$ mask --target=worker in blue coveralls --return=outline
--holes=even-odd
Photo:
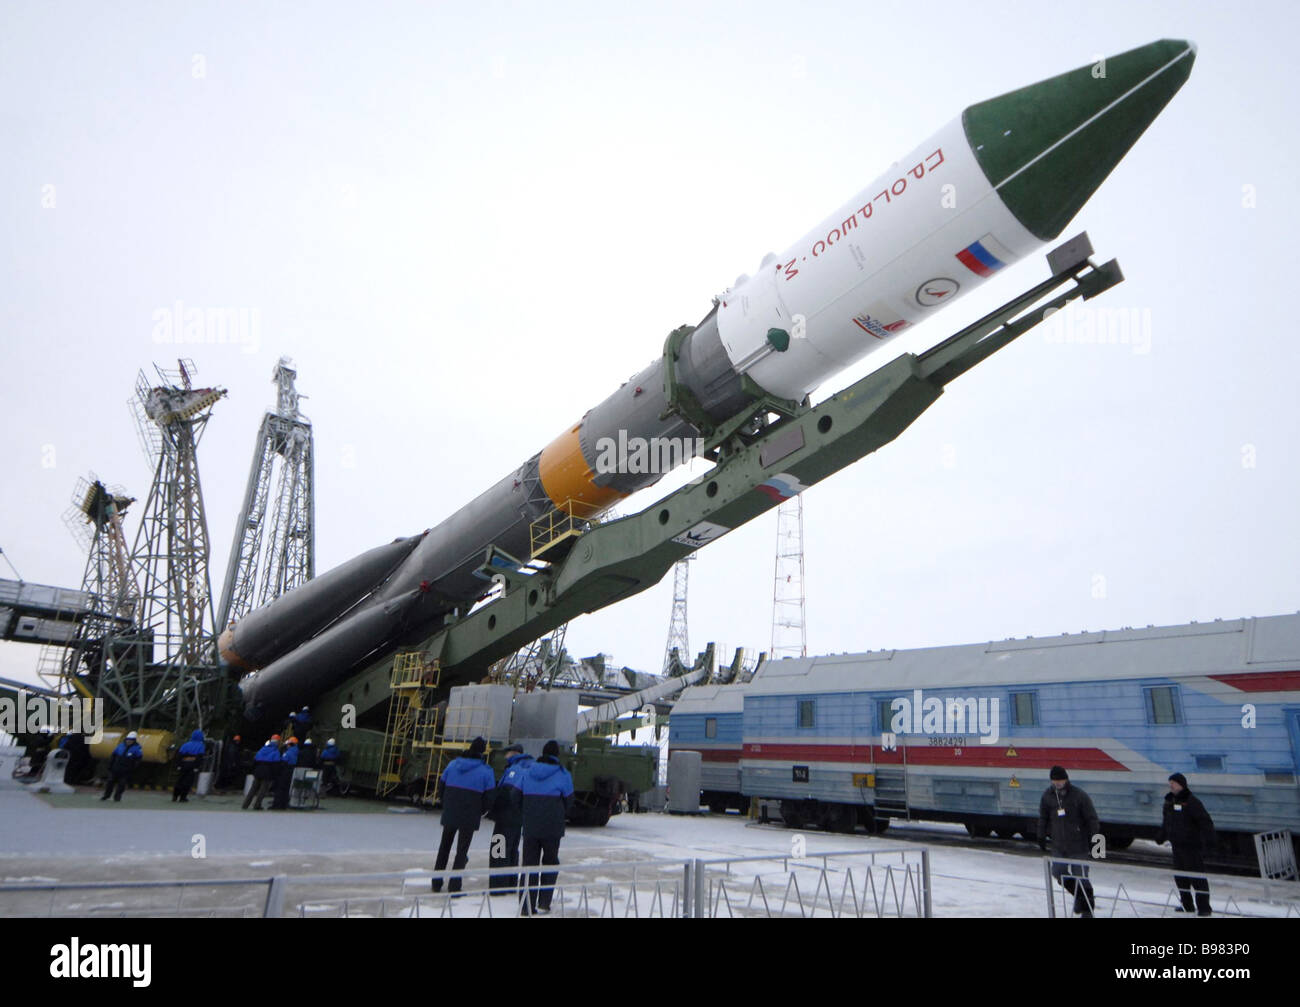
[[[523,862],[524,866],[557,865],[560,841],[564,834],[566,817],[573,800],[574,789],[571,775],[559,764],[559,742],[552,740],[545,744],[541,758],[528,769],[523,778]],[[527,898],[521,907],[522,915],[544,914],[549,912],[557,873],[552,871],[540,874],[533,873],[529,873]]]
[[[285,810],[289,808],[290,795],[294,771],[297,765],[299,755],[298,740],[295,735],[288,739],[286,746],[282,752],[280,762],[276,768],[272,810]]]
[[[523,776],[535,760],[523,752],[521,744],[515,743],[506,747],[507,759],[502,776],[497,785],[496,793],[489,816],[494,822],[489,859],[490,868],[514,867],[518,865],[523,819]],[[512,874],[493,875],[488,883],[494,894],[508,894],[516,890],[518,879]]]
[[[180,747],[177,758],[178,773],[172,796],[172,802],[187,802],[189,793],[206,753],[206,746],[203,731],[196,728],[189,740]]]
[[[137,740],[136,731],[129,731],[121,743],[114,749],[110,759],[109,776],[104,793],[100,800],[108,800],[111,793],[114,800],[119,802],[136,768],[142,761],[143,751]]]
[[[280,735],[273,735],[254,756],[254,785],[249,789],[242,806],[246,811],[252,804],[256,810],[262,810],[262,803],[275,782],[276,771],[281,759],[279,744]]]
[[[452,761],[441,777],[443,787],[441,823],[443,830],[434,871],[444,871],[453,842],[457,845],[453,869],[459,870],[467,866],[469,846],[484,814],[492,804],[496,786],[495,775],[484,760],[487,744],[483,737],[475,737],[464,755]],[[460,875],[449,878],[448,891],[455,894],[461,891],[462,881]],[[432,892],[442,891],[442,878],[432,878]]]

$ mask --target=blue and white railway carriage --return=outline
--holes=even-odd
[[[717,813],[730,808],[744,810],[749,804],[741,797],[740,764],[742,745],[743,687],[738,685],[709,685],[687,688],[674,704],[669,723],[669,751],[696,751],[701,753],[701,802]]]
[[[1251,832],[1287,827],[1300,837],[1300,614],[912,650],[785,660],[766,665],[744,689],[740,790],[747,796],[781,799],[787,821],[847,829],[858,823],[881,828],[888,818],[912,817],[964,822],[974,834],[1032,834],[1050,767],[1060,763],[1091,796],[1113,846],[1123,847],[1134,837],[1152,837],[1159,827],[1168,774],[1183,771],[1215,820],[1228,852],[1248,853]]]

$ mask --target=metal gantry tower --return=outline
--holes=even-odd
[[[202,723],[210,710],[204,687],[218,679],[209,565],[210,545],[196,451],[214,404],[227,393],[224,389],[193,387],[193,362],[181,360],[177,372],[156,368],[156,384],[140,371],[132,403],[142,444],[155,472],[131,554],[131,570],[139,591],[135,631],[113,638],[106,655],[99,693],[105,699],[110,720],[123,720],[132,727],[149,726],[173,730]]]
[[[280,357],[271,377],[277,388],[277,407],[264,416],[258,435],[243,504],[237,521],[219,606],[216,611],[218,627],[223,627],[314,577],[314,472],[313,435],[310,420],[299,411],[300,396],[295,387],[296,373],[288,357]]]
[[[66,642],[45,644],[38,659],[38,674],[48,687],[63,695],[92,695],[103,668],[105,643],[109,638],[131,628],[136,617],[139,600],[123,523],[127,508],[135,501],[119,487],[108,487],[93,474],[77,479],[71,505],[62,518],[87,557],[80,590],[84,598],[78,601]]]
[[[806,656],[806,604],[804,582],[804,547],[802,494],[798,494],[778,506],[771,654],[772,659]]]
[[[684,666],[690,659],[687,600],[689,575],[689,563],[694,560],[696,554],[690,553],[674,565],[673,604],[662,670],[662,674],[668,676],[673,665],[673,651],[677,650],[679,661]]]

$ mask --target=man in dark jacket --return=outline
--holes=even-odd
[[[573,799],[573,783],[570,774],[559,763],[559,745],[554,739],[545,744],[541,758],[523,774],[522,807],[523,862],[525,866],[548,865],[559,865],[558,853],[561,839],[565,833],[565,820]],[[529,890],[521,911],[525,915],[549,912],[557,872],[543,872],[540,877],[533,873],[528,877]]]
[[[1175,869],[1204,870],[1204,853],[1213,850],[1215,843],[1215,834],[1213,821],[1200,800],[1191,793],[1184,775],[1176,772],[1168,778],[1170,791],[1165,797],[1162,826],[1156,838],[1157,843],[1171,842]],[[1199,916],[1211,916],[1208,881],[1205,877],[1182,876],[1175,875],[1182,905],[1175,911],[1194,912]]]
[[[93,762],[84,735],[79,732],[70,732],[60,741],[59,748],[68,752],[69,756],[64,778],[66,783],[73,784],[83,782],[87,771]]]
[[[315,769],[318,765],[318,756],[314,745],[311,738],[306,738],[302,743],[298,757],[297,765],[302,768]]]
[[[494,774],[484,761],[487,744],[483,737],[475,737],[465,755],[452,761],[441,777],[443,787],[441,823],[443,830],[434,871],[443,871],[446,867],[452,844],[456,841],[456,852],[453,869],[459,870],[467,866],[469,846],[484,814],[492,804],[496,783]],[[455,876],[449,879],[448,892],[455,893],[461,892],[462,878]],[[441,892],[442,878],[433,878],[431,882],[432,891]]]
[[[109,777],[101,800],[107,800],[111,793],[114,800],[119,802],[136,768],[142,761],[143,751],[137,740],[136,731],[129,731],[122,742],[115,748],[110,758]]]
[[[241,770],[240,735],[234,735],[230,740],[222,745],[219,781],[219,786],[222,790],[232,787],[242,787],[243,780]]]
[[[494,868],[516,867],[519,862],[519,851],[522,827],[522,786],[524,773],[535,761],[524,753],[521,744],[512,744],[506,748],[507,761],[501,778],[498,782],[494,802],[489,816],[495,823],[490,849],[489,867]],[[490,877],[489,886],[495,894],[508,894],[516,890],[518,882],[514,875],[503,874]]]
[[[279,744],[279,735],[273,735],[256,754],[254,758],[254,783],[245,797],[242,807],[246,810],[253,804],[256,810],[262,810],[262,803],[274,784],[277,769],[281,759]]]
[[[192,732],[191,739],[180,747],[177,758],[178,773],[172,796],[173,802],[187,802],[189,793],[206,752],[205,738],[200,728]]]
[[[1086,792],[1072,785],[1064,768],[1055,765],[1050,772],[1051,784],[1041,797],[1038,832],[1040,849],[1046,850],[1047,839],[1050,835],[1054,855],[1071,860],[1085,860],[1090,857],[1092,840],[1100,831],[1099,821],[1092,803]],[[1074,895],[1073,911],[1083,917],[1091,917],[1093,913],[1094,895],[1086,866],[1053,863],[1050,872],[1066,891]]]

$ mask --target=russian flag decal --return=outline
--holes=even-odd
[[[772,477],[755,488],[778,502],[792,498],[807,488],[795,477],[788,473],[782,473]]]
[[[971,271],[982,277],[989,277],[996,271],[1002,268],[1011,260],[1012,256],[991,234],[987,234],[957,253],[956,258]]]

